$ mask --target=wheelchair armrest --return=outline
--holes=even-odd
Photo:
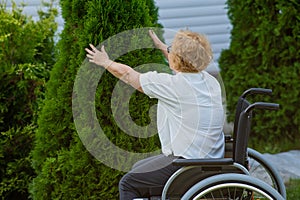
[[[232,165],[234,162],[232,158],[221,158],[199,159],[188,159],[178,158],[173,161],[172,164],[176,166],[193,166],[208,165],[212,166],[227,165]]]

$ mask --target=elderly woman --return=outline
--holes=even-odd
[[[172,165],[172,160],[179,157],[188,159],[207,158],[219,158],[223,157],[224,151],[224,137],[222,131],[224,119],[220,85],[216,79],[205,71],[212,59],[212,52],[210,44],[205,36],[188,30],[177,32],[170,48],[161,42],[154,32],[150,29],[149,34],[157,48],[161,49],[166,58],[168,59],[170,68],[175,72],[173,75],[164,73],[158,73],[154,71],[144,73],[140,73],[136,71],[129,66],[110,60],[103,46],[101,50],[97,50],[93,45],[90,45],[91,49],[86,49],[89,61],[98,65],[102,66],[115,76],[151,98],[158,98],[157,117],[157,125],[162,151],[161,155],[150,157],[136,163],[128,173],[124,175],[119,184],[120,199],[125,200],[129,200],[140,197],[160,195],[165,184],[168,179],[179,167]]]

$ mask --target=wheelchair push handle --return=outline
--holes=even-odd
[[[257,94],[263,94],[270,95],[272,94],[272,90],[271,89],[259,88],[251,88],[247,90],[240,96],[243,98],[244,98],[248,95]]]
[[[252,104],[247,107],[244,112],[247,113],[248,113],[254,109],[258,109],[273,110],[279,110],[280,106],[280,105],[276,103],[260,102],[256,102]]]

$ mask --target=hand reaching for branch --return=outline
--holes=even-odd
[[[88,54],[86,55],[89,60],[89,62],[91,62],[104,67],[104,68],[108,68],[112,63],[113,61],[109,59],[109,57],[105,50],[104,46],[101,47],[101,50],[99,50],[91,44],[90,43],[91,50],[87,48],[85,48],[85,49]]]
[[[105,50],[104,46],[102,46],[100,50],[96,48],[91,44],[90,43],[91,50],[87,48],[85,48],[85,50],[88,54],[86,55],[89,60],[89,62],[102,66],[106,69],[113,75],[123,81],[127,84],[129,84],[136,89],[142,92],[143,92],[139,81],[140,73],[131,68],[130,66],[110,60],[108,55]]]
[[[153,30],[149,30],[149,35],[153,41],[155,46],[163,52],[164,56],[168,59],[167,46],[167,45],[162,42],[158,37]]]
[[[168,46],[161,41],[153,30],[149,30],[149,34],[154,43],[156,47],[162,50],[165,50],[167,47]]]

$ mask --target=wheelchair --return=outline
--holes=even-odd
[[[272,110],[279,110],[279,104],[264,102],[256,102],[251,104],[246,98],[246,96],[256,94],[271,94],[273,90],[261,88],[250,88],[243,93],[239,98],[237,103],[235,117],[233,134],[225,137],[225,157],[218,159],[183,159],[179,158],[173,161],[173,164],[181,167],[168,180],[165,185],[161,196],[157,197],[139,198],[139,199],[162,200],[174,200],[181,199],[185,200],[196,199],[206,199],[210,200],[217,199],[249,200],[268,199],[279,200],[286,199],[286,192],[283,180],[280,176],[275,167],[270,164],[260,153],[248,147],[248,140],[250,135],[252,114],[255,109]],[[251,175],[257,169],[251,165],[251,161],[262,168],[264,172],[270,177],[270,184]]]
[[[253,149],[249,148],[247,149],[248,157],[248,162],[249,174],[252,176],[257,177],[257,174],[261,175],[257,178],[262,178],[262,180],[270,185],[274,188],[286,199],[286,191],[283,179],[282,178],[276,168],[262,156],[262,154]],[[272,95],[272,89],[256,88],[252,88],[247,90],[239,97],[236,108],[235,118],[234,125],[233,136],[229,135],[225,136],[226,143],[226,147],[227,157],[230,156],[230,152],[232,152],[233,138],[236,138],[238,124],[239,122],[239,117],[242,111],[247,108],[250,104],[246,99],[247,96],[252,95]]]

